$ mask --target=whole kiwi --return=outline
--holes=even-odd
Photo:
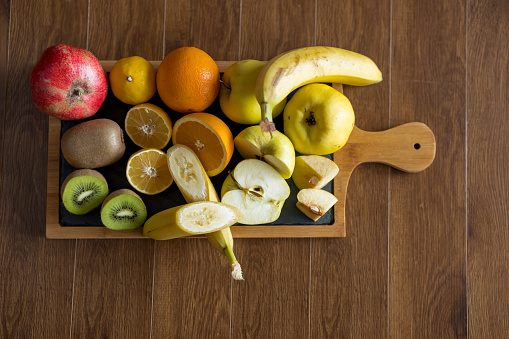
[[[113,164],[123,157],[125,150],[125,146],[123,132],[121,128],[115,121],[108,119],[95,119],[75,125],[64,133],[61,140],[61,150],[64,157],[70,165],[76,168],[86,168],[90,169],[102,167]]]

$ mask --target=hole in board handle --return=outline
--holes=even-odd
[[[414,146],[415,149],[418,150],[420,149],[421,145],[419,143],[415,143]]]

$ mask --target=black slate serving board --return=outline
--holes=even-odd
[[[305,216],[296,206],[298,189],[290,177],[287,181],[291,190],[290,196],[285,202],[279,219],[269,225],[331,225],[334,221],[333,209],[330,210],[316,222]],[[139,150],[138,146],[134,144],[124,132],[126,147],[125,153],[121,160],[112,165],[97,169],[107,180],[110,192],[123,188],[133,189],[127,181],[125,170],[130,155]],[[79,123],[89,120],[101,118],[106,118],[116,121],[123,130],[126,113],[132,106],[123,103],[115,97],[110,90],[104,103],[98,112],[93,116],[87,119],[61,122],[61,136],[70,128]],[[161,193],[154,195],[149,195],[138,193],[147,206],[148,217],[163,210],[186,203],[177,186],[173,183],[168,189]],[[99,208],[85,215],[78,216],[67,212],[60,198],[59,205],[59,222],[62,227],[82,227],[102,225],[100,217]],[[228,119],[221,110],[219,103],[219,97],[205,112],[213,114],[222,119],[230,128],[234,137],[248,126],[235,123]],[[235,149],[231,160],[226,169],[218,175],[210,178],[219,195],[223,182],[228,174],[228,170],[233,170],[237,163],[243,159]],[[165,110],[169,115],[173,124],[184,115],[170,110],[162,101],[157,94],[149,101]],[[60,153],[60,163],[59,180],[61,186],[67,175],[76,169],[68,163]],[[282,114],[273,120],[278,130],[283,132]],[[322,189],[333,193],[333,186],[332,181]],[[173,145],[171,140],[163,152]],[[301,155],[296,152],[296,156]],[[328,159],[332,157],[327,155]]]

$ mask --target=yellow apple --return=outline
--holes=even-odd
[[[323,155],[333,153],[345,145],[353,129],[355,122],[355,115],[350,101],[341,93],[330,86],[324,84],[314,83],[300,88],[288,102],[284,110],[284,134],[289,137],[297,151],[303,154]]]
[[[292,175],[295,164],[295,150],[292,143],[289,138],[279,131],[275,131],[271,134],[262,132],[260,125],[255,125],[246,128],[235,137],[234,142],[236,148],[244,159],[253,158],[265,161],[276,169],[284,179],[289,179]]]
[[[258,159],[245,159],[238,163],[234,169],[227,177],[223,183],[221,190],[221,202],[236,207],[243,216],[239,223],[244,224],[253,225],[269,223],[278,220],[285,201],[290,196],[290,188],[286,181],[272,166]]]
[[[251,125],[258,124],[261,120],[261,108],[255,96],[256,82],[258,76],[265,63],[261,61],[248,59],[236,62],[228,67],[223,75],[219,95],[219,102],[222,110],[228,118],[237,123]],[[275,106],[273,116],[275,117],[281,113],[286,103],[286,98]]]

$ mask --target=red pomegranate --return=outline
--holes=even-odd
[[[103,103],[108,91],[108,83],[106,74],[96,57],[88,50],[73,47],[63,44],[57,44],[46,49],[32,70],[30,82],[32,97],[35,104],[43,113],[53,116],[61,120],[74,120],[87,118],[95,114]]]

